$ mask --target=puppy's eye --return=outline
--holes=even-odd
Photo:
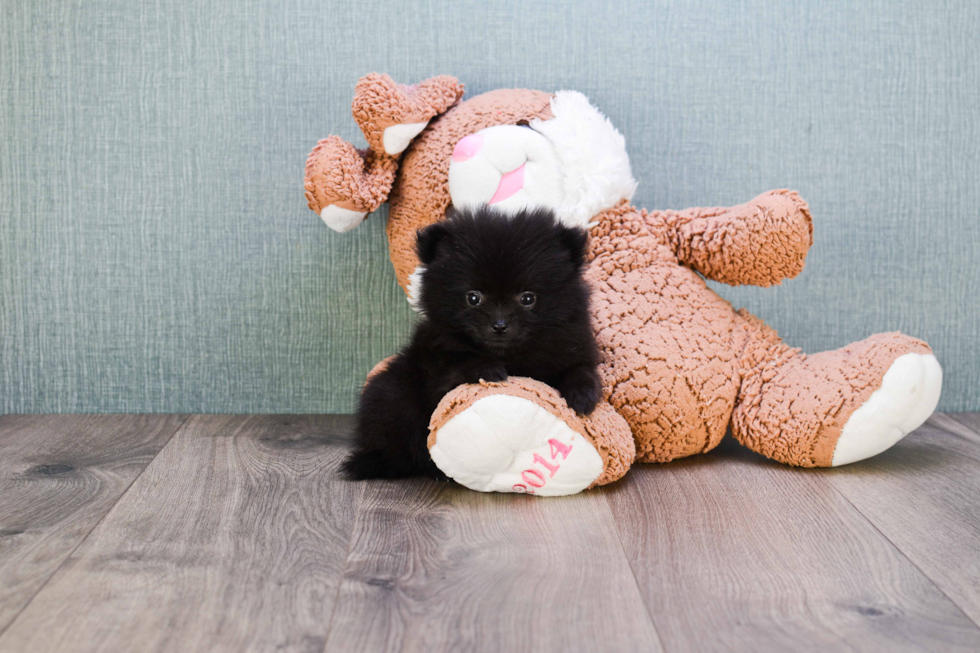
[[[536,301],[536,297],[534,293],[529,292],[525,292],[520,295],[519,302],[523,307],[528,308],[532,307]]]
[[[480,292],[476,291],[469,291],[466,295],[466,300],[469,305],[474,307],[481,304],[483,300],[483,296]]]

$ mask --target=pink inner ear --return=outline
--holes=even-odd
[[[525,164],[514,170],[503,175],[496,191],[492,198],[490,199],[489,204],[494,204],[503,201],[512,196],[518,191],[522,189],[524,184],[524,174]]]
[[[471,158],[477,154],[482,147],[484,140],[484,136],[480,134],[472,134],[465,137],[458,142],[453,151],[452,158],[454,162],[462,162]]]

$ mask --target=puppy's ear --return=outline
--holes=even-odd
[[[427,266],[436,258],[441,244],[448,240],[450,236],[450,230],[444,223],[440,222],[428,226],[422,229],[417,232],[417,242],[416,249],[419,259],[422,264]]]
[[[588,233],[585,229],[568,227],[560,224],[559,240],[563,247],[567,250],[574,265],[577,269],[584,265],[586,260],[588,237]]]

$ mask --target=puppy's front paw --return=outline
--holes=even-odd
[[[470,383],[477,383],[481,380],[489,382],[502,382],[507,380],[508,376],[507,370],[503,363],[491,363],[477,368],[472,372]]]
[[[594,410],[600,398],[600,393],[597,389],[589,387],[576,387],[561,391],[562,396],[565,400],[569,407],[573,409],[577,414],[588,415]]]
[[[589,415],[595,408],[602,396],[601,383],[596,373],[592,370],[581,370],[567,374],[557,388],[568,406],[580,415]]]

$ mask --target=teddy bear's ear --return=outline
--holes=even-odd
[[[331,228],[339,232],[349,231],[361,223],[369,212],[376,210],[388,197],[398,169],[400,155],[433,117],[444,112],[459,101],[463,94],[463,86],[454,78],[447,76],[434,77],[412,86],[399,85],[386,75],[372,73],[358,81],[352,106],[352,112],[369,145],[369,150],[358,150],[337,136],[331,136],[319,142],[307,159],[304,187],[308,205]]]
[[[417,232],[417,242],[416,249],[420,262],[424,265],[430,265],[437,255],[441,244],[448,240],[451,236],[449,228],[443,223],[435,223],[422,229]]]
[[[405,150],[413,138],[423,130],[431,119],[447,110],[460,100],[465,89],[455,78],[448,76],[436,76],[414,85],[409,86],[398,84],[385,74],[372,73],[360,79],[356,86],[352,107],[352,113],[373,152],[396,156]]]
[[[338,136],[331,136],[318,142],[306,161],[304,188],[309,208],[318,214],[329,227],[339,232],[348,231],[358,225],[368,213],[375,210],[387,199],[398,169],[397,158],[369,150],[358,150]]]
[[[578,268],[585,264],[586,260],[588,238],[588,234],[585,229],[559,225],[559,241],[564,248],[568,250],[571,259],[574,265]]]

